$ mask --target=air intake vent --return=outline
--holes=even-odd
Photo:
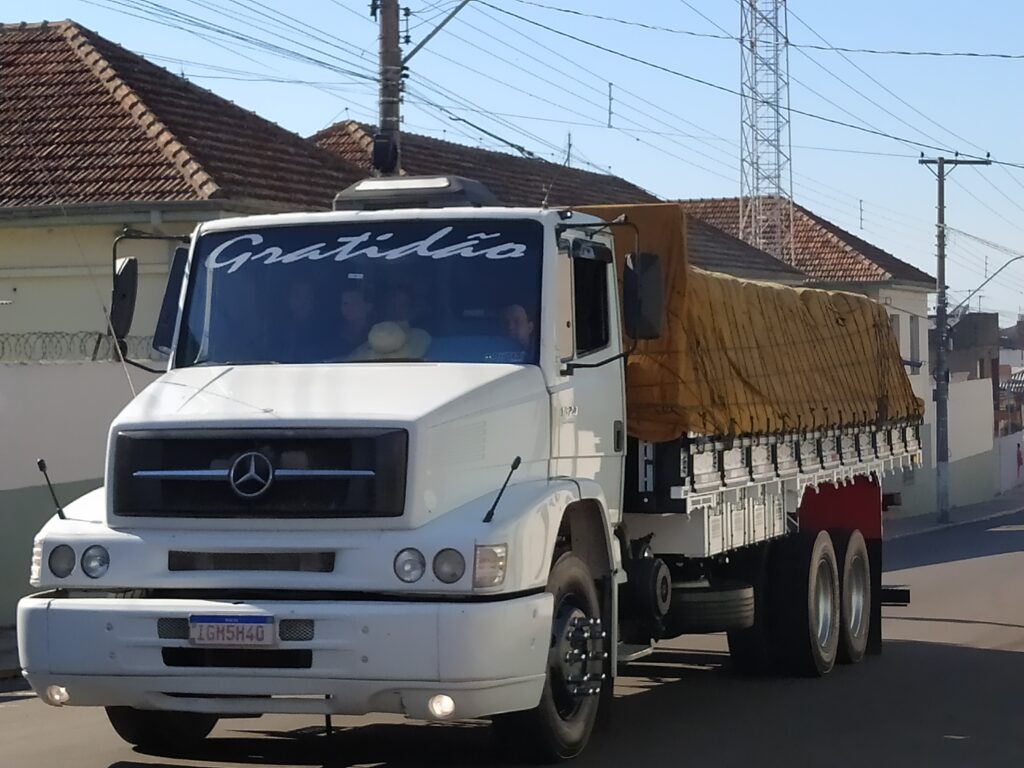
[[[172,639],[187,640],[189,636],[189,624],[187,619],[183,618],[160,618],[157,623],[158,639]]]
[[[335,552],[275,552],[271,553],[251,552],[219,553],[180,551],[169,551],[168,556],[168,570],[173,571],[257,571],[330,573],[334,571],[335,559]]]
[[[165,666],[172,667],[199,668],[241,668],[264,669],[308,669],[312,667],[312,650],[275,650],[229,649],[175,647],[162,649],[162,656]]]
[[[313,641],[314,637],[314,621],[306,619],[285,619],[280,622],[278,631],[280,640],[284,642]]]

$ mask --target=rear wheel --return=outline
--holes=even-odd
[[[108,719],[119,736],[128,743],[141,748],[165,751],[186,749],[199,743],[208,736],[218,722],[218,716],[210,714],[151,710],[144,710],[120,706],[106,708]]]
[[[753,623],[749,628],[729,630],[728,635],[728,645],[733,666],[742,674],[751,676],[768,674],[776,669],[770,623],[769,598],[769,543],[763,543],[738,556],[731,572],[737,577],[745,580],[752,585],[754,601]]]
[[[553,621],[546,679],[540,703],[536,709],[495,716],[492,722],[503,745],[537,762],[556,762],[573,758],[581,752],[589,739],[597,717],[602,688],[610,684],[603,673],[607,666],[605,633],[601,626],[600,601],[593,577],[585,562],[570,552],[562,555],[552,567],[548,581],[548,591],[554,595]]]
[[[847,535],[837,535],[837,560],[840,571],[841,603],[838,652],[837,659],[840,663],[856,663],[862,660],[867,648],[872,606],[870,561],[865,541],[859,529]]]
[[[749,628],[753,625],[755,617],[755,594],[750,584],[737,581],[716,581],[709,584],[698,582],[674,584],[672,592],[672,608],[665,620],[667,637],[677,637],[683,634],[710,633]]]
[[[772,598],[773,626],[772,638],[784,667],[794,674],[816,676],[827,674],[835,664],[839,640],[840,612],[839,575],[834,548],[828,532],[821,531],[816,534],[800,535],[781,541],[772,561],[772,568],[777,586]]]

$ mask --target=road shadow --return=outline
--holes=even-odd
[[[630,676],[620,680],[610,729],[596,734],[586,752],[574,765],[597,768],[672,764],[829,766],[833,768],[900,765],[957,766],[1024,764],[1024,734],[1018,725],[1024,694],[1024,654],[926,643],[886,642],[884,654],[856,667],[839,667],[825,679],[743,678],[733,672],[725,655],[672,650],[657,653],[630,668]],[[378,724],[340,730],[328,738],[318,726],[282,733],[247,731],[241,721],[238,729],[211,740],[195,753],[159,757],[167,768],[182,768],[182,758],[211,766],[223,763],[259,766],[314,766],[340,768],[368,763],[389,768],[417,766],[511,766],[517,764],[497,750],[489,728],[484,722],[454,725]],[[109,768],[152,768],[153,762],[119,761]]]
[[[885,542],[883,560],[885,572],[966,560],[1024,551],[1024,511],[1014,514],[994,519],[936,531],[909,536]]]

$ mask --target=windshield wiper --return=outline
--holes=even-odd
[[[226,361],[214,360],[204,360],[204,361],[193,363],[192,367],[232,366],[253,365],[279,365],[281,362],[274,360],[230,360]]]
[[[379,358],[357,359],[353,359],[346,361],[352,363],[391,363],[426,362],[425,358],[417,357],[392,357],[388,358]]]

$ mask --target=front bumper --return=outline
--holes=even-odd
[[[540,701],[550,640],[552,597],[544,593],[491,602],[241,601],[177,599],[60,598],[50,593],[23,598],[18,605],[18,649],[25,677],[41,697],[51,684],[65,687],[70,697],[68,705],[125,705],[139,708],[234,714],[291,713],[365,714],[379,711],[430,720],[427,702],[434,694],[448,694],[455,702],[455,720],[532,708]],[[189,615],[228,613],[264,615],[312,623],[313,639],[283,640],[268,650],[207,654],[157,628],[187,622]]]

